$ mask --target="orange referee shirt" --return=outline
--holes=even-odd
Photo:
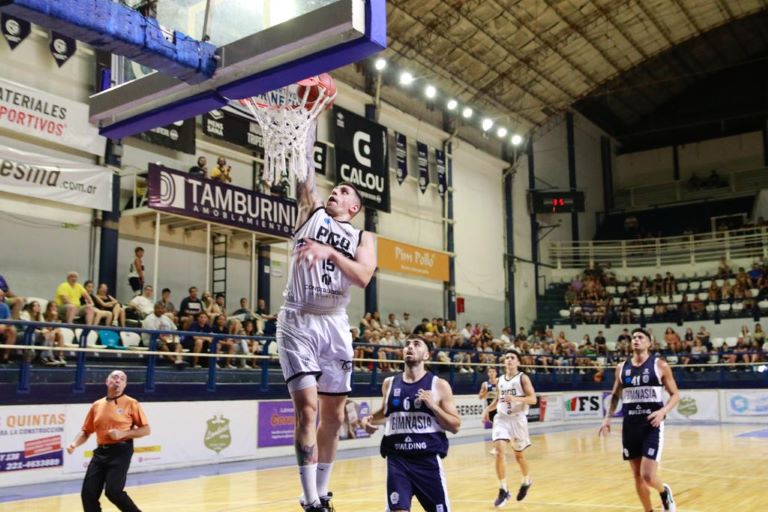
[[[148,421],[142,408],[136,399],[124,394],[114,399],[103,398],[93,403],[81,429],[87,434],[96,433],[97,444],[106,445],[126,441],[125,439],[113,440],[108,433],[112,428],[122,431],[130,431],[134,427],[143,427],[148,425]]]

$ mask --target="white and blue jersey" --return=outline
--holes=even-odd
[[[644,457],[659,461],[663,447],[663,423],[658,427],[653,427],[648,419],[650,414],[664,407],[662,376],[657,356],[651,355],[640,365],[634,367],[631,356],[622,365],[620,376],[620,383],[622,388],[623,442],[623,458],[627,460]]]

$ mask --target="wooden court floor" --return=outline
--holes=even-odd
[[[672,486],[678,505],[678,512],[768,512],[768,426],[751,425],[733,426],[668,426],[666,430],[661,476]],[[509,502],[505,510],[566,512],[593,511],[613,512],[642,510],[636,497],[628,464],[621,460],[619,428],[607,439],[598,439],[596,425],[592,428],[534,435],[532,447],[527,451],[534,483],[525,502]],[[249,511],[300,512],[297,502],[299,491],[295,468],[288,467],[229,474],[132,487],[127,489],[143,512],[242,512]],[[497,488],[489,442],[453,445],[445,462],[449,491],[454,512],[492,511]],[[337,512],[384,511],[385,483],[385,463],[379,456],[337,461],[331,486],[337,497],[335,501]],[[68,495],[0,504],[0,512],[72,512],[81,510],[78,494]],[[519,474],[511,456],[508,464],[510,487],[517,487]],[[116,511],[115,507],[103,498],[103,511]],[[659,498],[654,496],[654,510],[660,510]],[[413,512],[419,512],[423,509],[414,501]]]

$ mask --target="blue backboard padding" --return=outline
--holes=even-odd
[[[222,108],[227,105],[228,101],[220,96],[214,91],[208,91],[201,94],[155,110],[143,113],[100,129],[100,135],[114,139],[118,139],[144,132],[157,127],[167,125],[180,120],[184,120],[209,111]]]
[[[365,38],[361,38],[295,61],[281,67],[269,70],[221,87],[214,93],[221,103],[209,104],[196,101],[192,98],[182,100],[173,105],[153,110],[99,129],[101,135],[110,138],[121,138],[208,112],[229,104],[225,98],[237,99],[259,94],[297,81],[307,77],[345,65],[367,57],[382,50],[382,46]]]
[[[146,18],[136,11],[111,0],[0,0],[0,11],[13,15],[74,38],[101,50],[124,56],[144,65],[178,78],[188,83],[200,83],[210,78],[216,70],[215,46],[209,43],[198,41],[177,31],[172,32],[171,42],[167,40],[155,19]]]

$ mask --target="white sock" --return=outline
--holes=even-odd
[[[300,479],[304,495],[304,501],[306,505],[319,505],[319,499],[317,491],[317,464],[309,464],[311,465],[299,466]]]
[[[333,463],[317,463],[317,492],[320,497],[324,497],[328,495],[328,488],[332,470],[333,466]]]
[[[524,485],[530,485],[531,482],[529,476],[527,475],[523,475],[521,483]]]
[[[500,488],[504,490],[504,491],[508,491],[508,487],[506,479],[502,480],[500,480]]]

